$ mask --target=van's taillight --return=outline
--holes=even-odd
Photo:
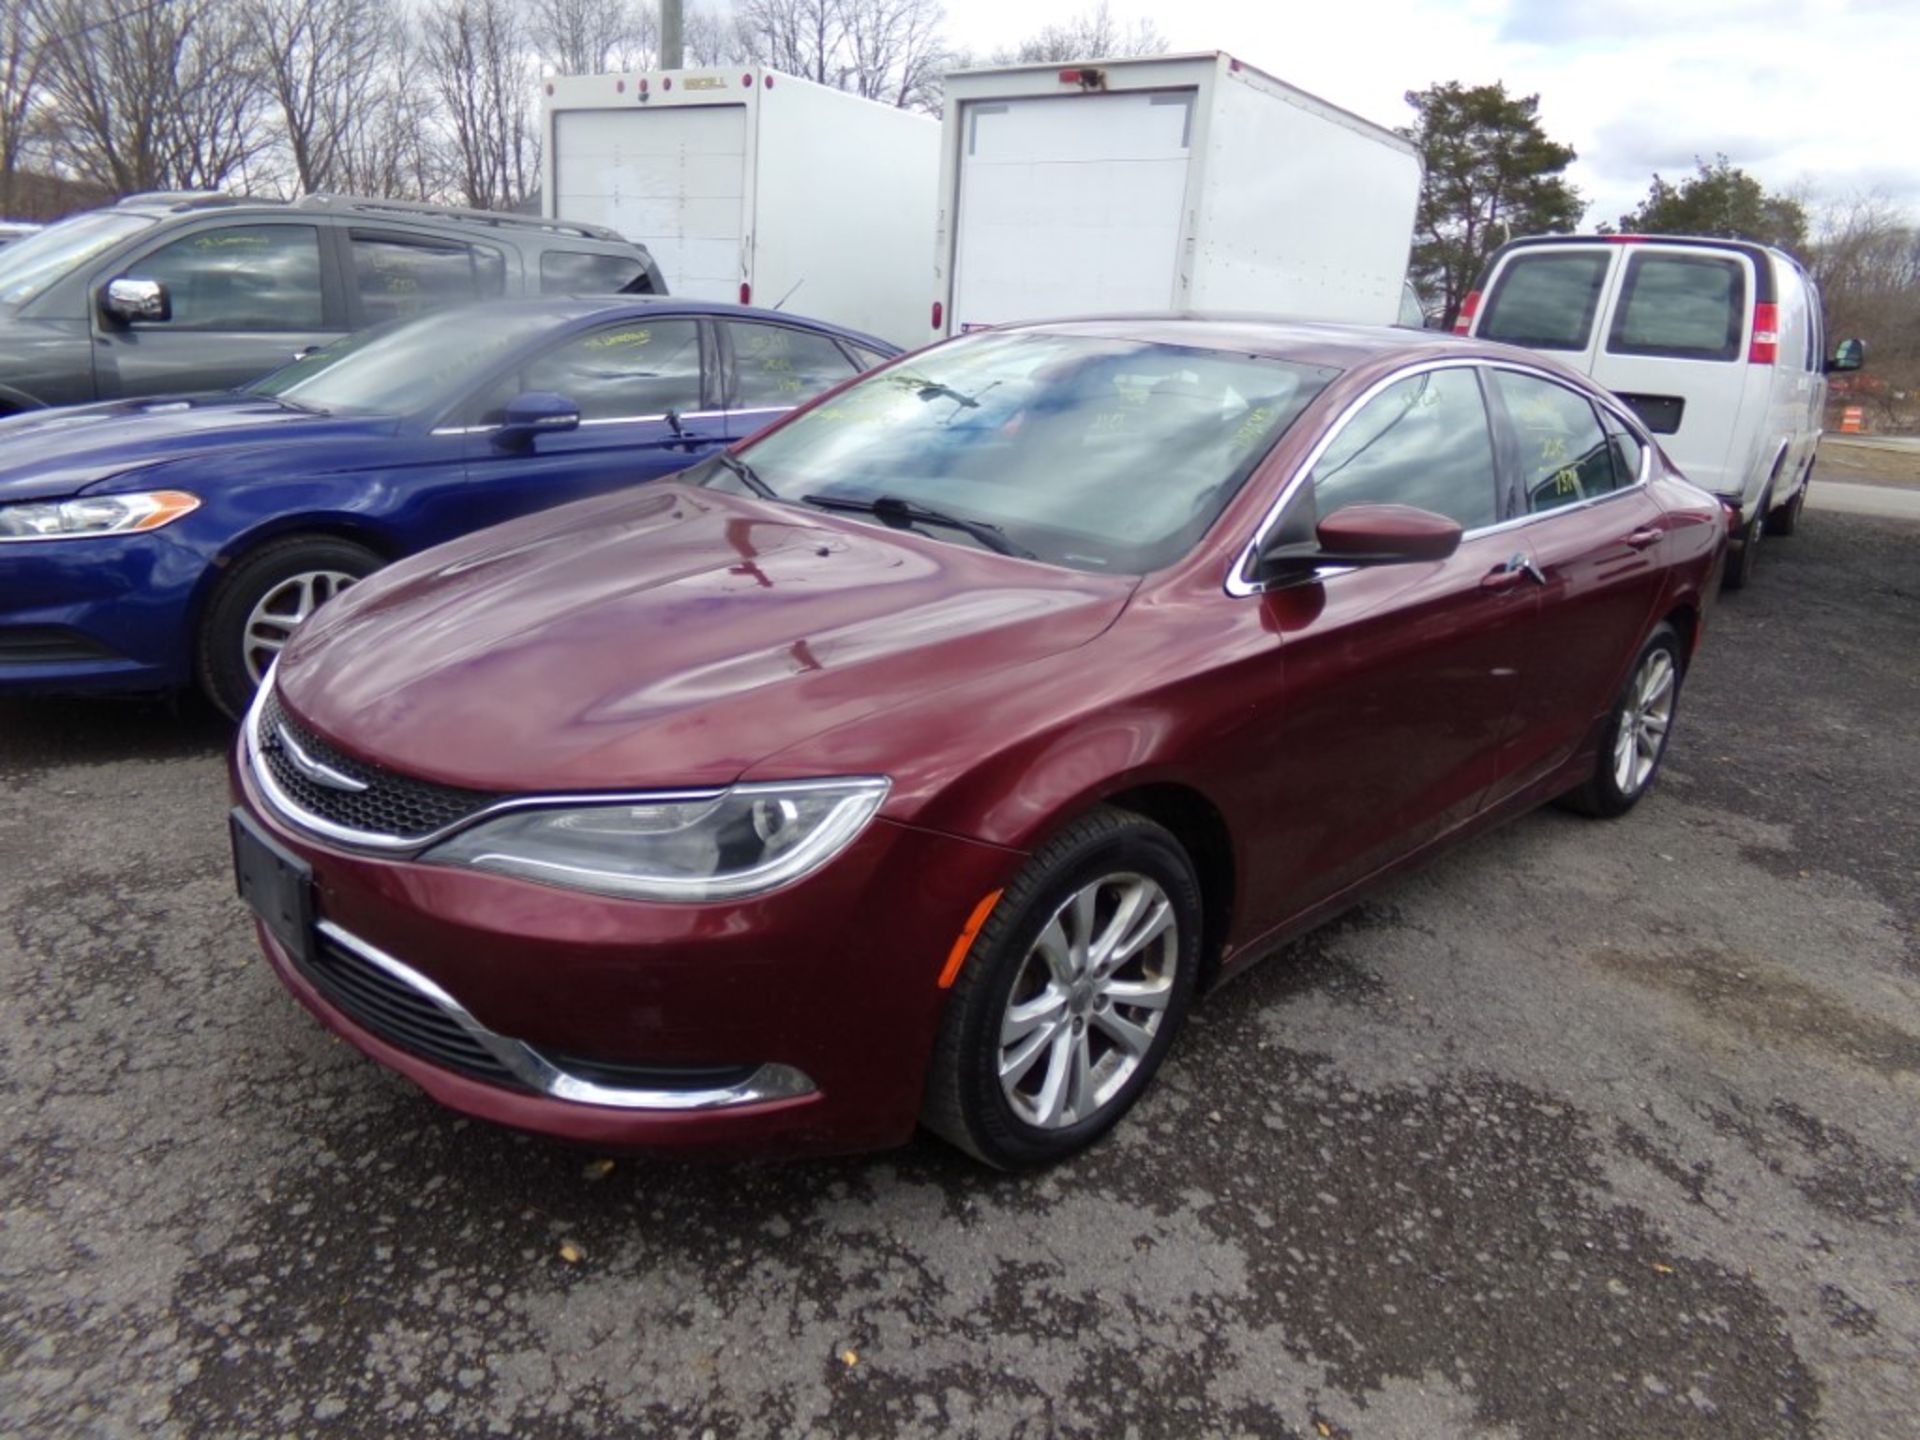
[[[1482,292],[1475,290],[1468,293],[1456,317],[1453,327],[1453,334],[1466,335],[1470,333],[1472,323],[1476,315]]]
[[[1751,340],[1748,361],[1754,364],[1773,364],[1777,361],[1778,341],[1778,309],[1775,303],[1759,302],[1754,305]]]
[[[750,282],[742,281],[739,286],[739,302],[743,307],[752,304],[752,288]]]
[[[931,305],[931,329],[938,330],[942,327],[944,316],[944,306],[942,301],[936,299]]]

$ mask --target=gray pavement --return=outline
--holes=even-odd
[[[1860,484],[1823,479],[1808,487],[1806,505],[1808,509],[1905,520],[1920,520],[1920,488],[1904,488],[1886,484]]]
[[[325,1035],[267,974],[228,888],[220,725],[147,705],[0,702],[0,1433],[25,1436],[836,1436],[1913,1437],[1920,1408],[1920,722],[1920,526],[1810,510],[1796,538],[1767,544],[1755,584],[1712,615],[1662,786],[1630,817],[1608,825],[1547,810],[1454,852],[1203,1004],[1156,1091],[1106,1145],[1040,1178],[991,1176],[926,1139],[892,1154],[823,1163],[707,1168],[622,1159],[605,1175],[586,1155],[458,1119]]]

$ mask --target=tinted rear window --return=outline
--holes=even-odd
[[[1674,358],[1729,361],[1739,357],[1745,312],[1745,273],[1740,261],[1724,257],[1642,253],[1631,256],[1607,342],[1609,352]]]
[[[1476,331],[1480,337],[1538,349],[1585,350],[1611,255],[1606,251],[1518,255],[1510,258],[1501,270]]]
[[[541,256],[541,289],[543,294],[611,294],[624,293],[646,274],[638,260],[626,256],[552,250]],[[647,293],[651,286],[641,286],[638,293]]]

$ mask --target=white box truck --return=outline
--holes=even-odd
[[[552,78],[544,82],[544,197],[547,216],[604,225],[648,246],[674,295],[786,308],[910,345],[926,340],[927,255],[932,242],[940,131],[938,121],[755,66]]]
[[[1220,53],[965,70],[947,75],[933,321],[936,334],[1011,321],[1093,312],[1188,310],[1258,312],[1312,319],[1391,324],[1399,315],[1422,169],[1412,142]]]

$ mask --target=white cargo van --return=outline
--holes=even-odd
[[[1019,320],[1098,312],[1188,310],[1238,311],[1389,325],[1399,317],[1422,169],[1411,142],[1220,53],[969,70],[947,75],[932,327],[936,334]]]
[[[1588,374],[1634,409],[1689,478],[1739,509],[1736,549],[1726,571],[1726,585],[1736,589],[1752,576],[1761,534],[1790,535],[1798,520],[1822,428],[1829,370],[1859,368],[1860,343],[1845,342],[1828,358],[1818,291],[1798,262],[1778,249],[1718,238],[1615,235],[1527,237],[1496,250],[1456,320],[1455,331],[1544,351]]]
[[[912,346],[926,340],[927,255],[932,241],[940,127],[935,120],[756,66],[552,78],[544,82],[544,197],[547,216],[604,225],[648,246],[674,296],[787,308]]]

